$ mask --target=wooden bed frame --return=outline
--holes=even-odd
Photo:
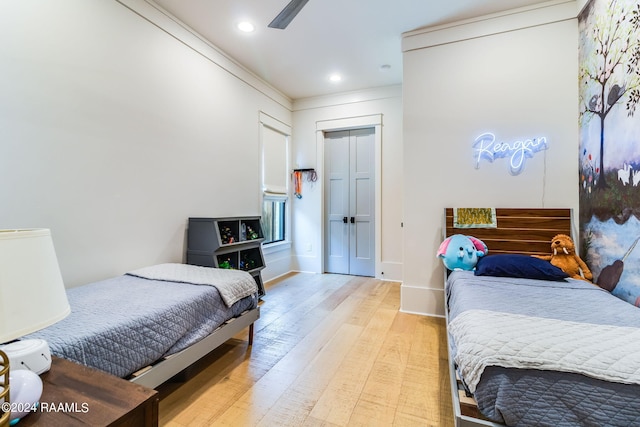
[[[444,216],[443,239],[454,234],[462,234],[471,235],[480,239],[489,247],[489,254],[497,254],[514,253],[532,255],[545,255],[550,253],[550,243],[554,236],[561,233],[573,236],[572,228],[573,220],[572,210],[567,208],[496,208],[497,228],[454,228],[453,208],[445,208]],[[458,378],[450,351],[449,336],[447,332],[450,379],[455,423],[456,427],[485,426],[501,427],[505,426],[488,420],[482,416],[473,397],[468,396],[461,382]],[[446,324],[449,324],[449,308],[445,307]]]
[[[142,385],[150,388],[155,388],[179,373],[243,330],[248,327],[249,329],[248,345],[251,346],[253,342],[254,327],[254,323],[259,317],[259,307],[243,312],[240,316],[229,320],[225,323],[216,329],[213,333],[187,348],[179,352],[160,360],[151,366],[142,369],[134,373],[129,380],[134,383]]]

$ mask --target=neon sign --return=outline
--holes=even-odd
[[[521,173],[524,168],[527,158],[533,157],[533,154],[548,148],[546,137],[541,137],[530,139],[515,141],[511,143],[501,142],[496,142],[496,136],[492,133],[483,133],[474,140],[473,147],[475,152],[474,156],[476,169],[479,169],[480,161],[484,159],[490,162],[497,158],[510,158],[510,172],[514,175]]]

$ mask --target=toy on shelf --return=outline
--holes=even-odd
[[[225,226],[224,226],[220,228],[220,232],[221,238],[223,244],[227,244],[234,243],[236,239],[232,231],[229,227]]]
[[[254,240],[259,238],[259,236],[258,234],[252,227],[248,226],[247,227],[247,240]]]
[[[248,271],[253,269],[256,267],[256,263],[254,259],[250,259],[246,254],[240,262],[240,269],[243,270]]]
[[[234,265],[232,263],[230,258],[229,258],[219,263],[219,268],[228,269],[235,269]]]

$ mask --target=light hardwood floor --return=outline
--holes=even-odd
[[[160,388],[160,426],[186,426],[453,426],[449,383],[444,319],[399,313],[400,283],[343,275],[292,274],[268,286],[261,307],[261,318],[256,322],[253,347],[247,347],[247,333],[237,336],[205,358],[193,377],[181,384],[171,383]]]

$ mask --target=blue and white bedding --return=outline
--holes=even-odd
[[[213,286],[186,283],[188,279],[177,281],[151,280],[128,274],[66,290],[72,311],[68,317],[57,323],[24,338],[40,338],[48,341],[53,355],[95,368],[123,378],[163,357],[179,352],[209,335],[226,321],[257,306],[257,287],[252,279],[253,291],[249,296],[243,297],[230,307],[225,304],[218,289],[222,282]]]
[[[622,301],[596,286],[580,280],[551,281],[485,276],[474,276],[473,272],[451,272],[446,288],[449,311],[449,329],[451,350],[461,376],[472,391],[482,413],[494,421],[509,425],[544,426],[576,425],[621,426],[640,425],[640,309]]]

